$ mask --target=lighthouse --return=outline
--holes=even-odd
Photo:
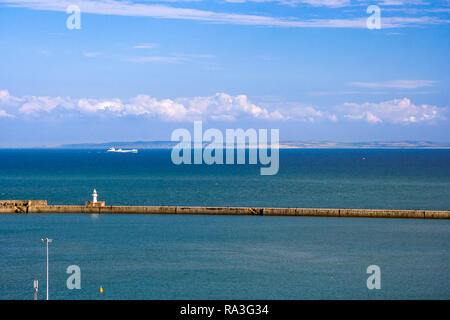
[[[98,199],[98,195],[96,190],[95,188],[92,195],[93,199],[92,203],[94,203],[94,204],[98,202],[97,199]]]
[[[92,195],[92,202],[88,201],[87,203],[86,201],[86,207],[101,207],[105,206],[105,202],[103,201],[98,201],[98,194],[96,190],[97,189],[94,189]]]

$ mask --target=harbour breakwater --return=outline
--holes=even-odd
[[[102,203],[99,205],[93,205],[90,202],[85,205],[48,205],[46,200],[0,200],[0,213],[38,214],[41,213],[61,213],[96,214],[180,214],[203,215],[238,215],[261,216],[308,216],[331,217],[359,217],[382,218],[405,218],[428,219],[450,219],[450,211],[412,210],[358,209],[340,209],[318,208],[281,208],[259,207],[212,207],[190,206],[107,206]]]

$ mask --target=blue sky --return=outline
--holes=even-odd
[[[177,128],[192,128],[192,120],[203,120],[205,128],[280,128],[280,140],[317,140],[354,141],[418,140],[449,141],[450,27],[450,1],[412,1],[306,0],[128,1],[98,1],[0,0],[0,147],[57,145],[64,143],[140,140],[170,140],[171,131]],[[67,6],[76,4],[81,9],[81,29],[67,29]],[[381,29],[367,29],[368,5],[379,5],[381,12]]]

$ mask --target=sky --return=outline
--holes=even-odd
[[[35,147],[74,143],[149,140],[169,140],[174,129],[183,128],[193,131],[193,121],[202,120],[205,129],[279,128],[281,141],[337,141],[342,142],[419,140],[450,142],[450,58],[450,1],[412,0],[183,0],[139,1],[99,0],[90,1],[0,0],[0,147]],[[376,18],[368,8],[375,4],[380,10],[379,28],[373,28]]]

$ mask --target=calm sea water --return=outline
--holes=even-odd
[[[425,209],[450,210],[450,150],[280,150],[280,172],[274,176],[260,176],[260,165],[175,165],[170,161],[170,150],[143,150],[137,154],[127,154],[107,153],[103,150],[14,150],[0,150],[0,199],[46,199],[51,204],[83,204],[90,199],[94,187],[99,193],[99,199],[115,205],[195,205],[250,206],[313,207],[409,209]]]
[[[0,219],[0,299],[33,299],[33,279],[40,280],[40,299],[45,298],[45,246],[39,241],[44,236],[56,239],[50,245],[50,299],[381,299],[450,299],[450,221],[349,218],[138,215],[19,215],[1,214]],[[90,199],[93,187],[98,189],[101,200],[118,205],[217,205],[425,209],[450,210],[450,150],[282,150],[280,154],[280,173],[275,176],[259,176],[259,166],[208,166],[204,165],[176,166],[170,163],[170,150],[143,151],[138,154],[109,154],[99,150],[0,150],[0,199],[46,199],[52,204],[81,204]],[[82,290],[66,289],[66,267],[76,264],[81,268]],[[366,268],[373,263],[381,268],[381,290],[368,290]],[[101,285],[105,292],[98,293]]]

